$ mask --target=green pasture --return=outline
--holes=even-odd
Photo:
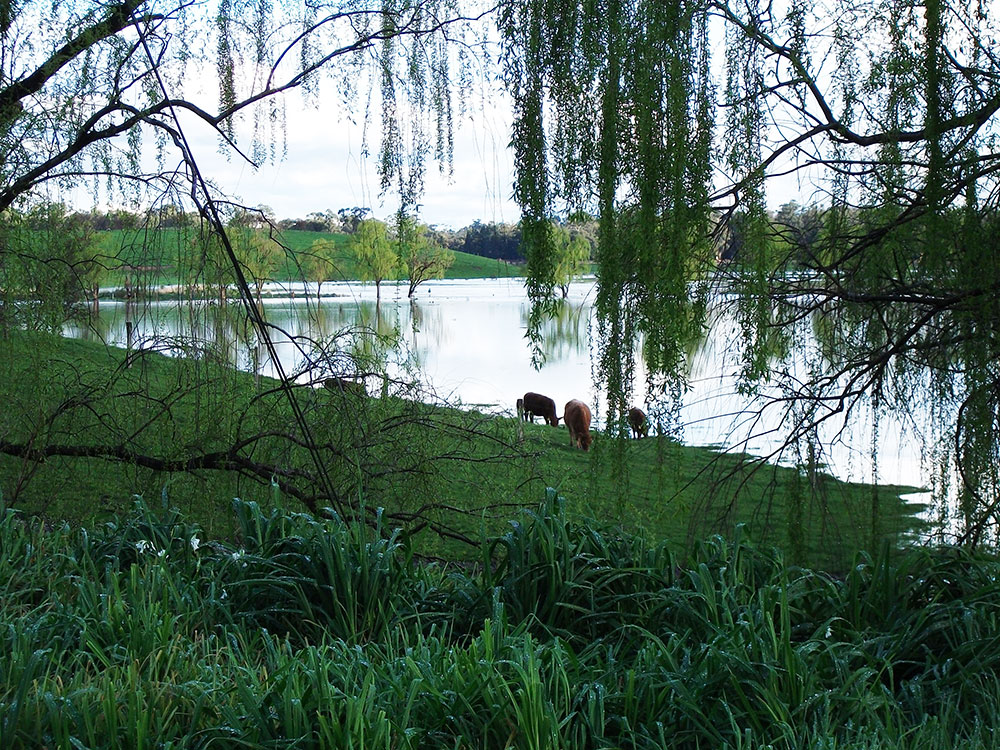
[[[185,280],[179,269],[188,268],[197,263],[200,251],[194,231],[189,229],[164,228],[152,230],[117,230],[99,233],[96,247],[105,270],[101,282],[102,286],[120,286],[128,278],[130,283],[151,287],[179,284]],[[303,279],[303,270],[315,242],[321,240],[331,244],[324,281],[356,280],[360,276],[350,244],[352,238],[348,234],[289,230],[273,235],[281,246],[281,254],[273,274],[274,281],[294,281]],[[456,251],[454,264],[445,272],[445,278],[477,278],[510,277],[524,275],[521,267],[504,262]]]
[[[877,547],[885,538],[895,545],[920,524],[898,497],[905,488],[846,484],[822,473],[821,467],[781,467],[655,437],[621,442],[597,433],[590,454],[570,447],[567,430],[469,410],[425,405],[419,394],[395,383],[369,384],[370,397],[303,386],[293,391],[337,499],[296,495],[290,487],[316,492],[318,470],[277,382],[236,371],[204,352],[199,358],[168,357],[154,352],[136,354],[84,341],[13,331],[0,345],[0,375],[6,407],[0,415],[0,437],[13,448],[0,458],[0,492],[9,506],[52,522],[88,523],[127,510],[136,496],[178,508],[212,534],[226,537],[231,531],[230,504],[234,496],[290,511],[335,504],[341,511],[385,509],[387,521],[413,533],[415,546],[426,555],[468,557],[467,540],[503,532],[522,507],[532,507],[549,486],[565,497],[570,518],[590,517],[681,552],[711,533],[729,534],[741,523],[761,542],[778,544],[790,560],[838,569],[848,565],[856,550]]]
[[[815,467],[779,467],[655,437],[619,442],[599,432],[589,454],[570,447],[566,430],[465,409],[427,405],[401,383],[368,384],[368,395],[301,386],[293,390],[341,509],[364,514],[365,523],[345,523],[337,512],[303,513],[315,498],[295,496],[315,471],[278,383],[237,371],[206,352],[195,358],[132,352],[38,333],[11,331],[0,342],[0,375],[6,407],[0,414],[0,651],[0,747],[6,748],[452,748],[554,749],[839,748],[850,750],[995,747],[993,729],[1000,720],[1000,650],[995,645],[998,562],[958,550],[910,548],[907,534],[920,527],[895,488],[842,484]]]

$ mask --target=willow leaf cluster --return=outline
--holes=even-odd
[[[679,374],[682,341],[700,322],[691,314],[688,282],[697,266],[709,232],[709,190],[713,116],[707,13],[703,4],[691,2],[537,2],[511,3],[499,19],[505,45],[505,82],[514,100],[513,147],[517,166],[515,197],[523,209],[522,234],[528,260],[528,289],[534,308],[528,335],[535,338],[555,287],[555,265],[548,220],[560,215],[589,210],[600,217],[597,306],[601,339],[599,377],[610,393],[608,424],[622,426],[630,398],[637,350],[640,346],[653,373]]]
[[[147,205],[158,194],[171,193],[170,201],[185,202],[193,170],[175,167],[200,156],[189,148],[188,135],[216,132],[222,151],[255,167],[285,156],[286,92],[301,89],[309,100],[333,95],[351,110],[369,88],[381,93],[381,103],[371,115],[382,120],[379,167],[385,189],[394,188],[408,206],[418,202],[426,160],[435,158],[450,171],[455,65],[465,66],[453,48],[474,49],[476,43],[453,0],[334,0],[327,2],[220,0],[201,6],[163,0],[61,1],[49,4],[30,1],[4,4],[0,16],[0,209],[29,204],[43,194],[86,184],[94,200]]]
[[[650,399],[682,384],[685,343],[698,338],[707,299],[725,306],[739,333],[742,387],[749,392],[768,380],[782,389],[775,406],[793,421],[788,444],[803,440],[823,422],[892,412],[919,419],[929,454],[940,456],[964,498],[963,522],[975,537],[1000,519],[993,475],[1000,389],[995,308],[1000,275],[993,232],[1000,195],[997,113],[1000,109],[1000,55],[995,8],[978,0],[913,4],[897,0],[775,4],[759,2],[541,2],[525,0],[507,5],[500,24],[505,44],[505,81],[514,101],[515,196],[525,211],[531,297],[535,307],[529,333],[536,333],[553,288],[551,237],[530,227],[559,214],[589,209],[600,217],[597,306],[601,353],[597,376],[609,399],[607,425],[620,428],[636,377],[638,349],[648,370]],[[774,206],[792,192],[814,217],[810,240],[791,242]],[[804,367],[789,360],[789,344],[806,327],[823,356]],[[722,294],[700,297],[704,278],[716,279]],[[919,404],[929,405],[926,420],[918,417]]]
[[[996,293],[999,278],[994,233],[998,193],[997,112],[1000,107],[995,11],[979,2],[913,4],[883,0],[804,7],[793,4],[783,17],[772,6],[720,5],[730,48],[748,48],[738,60],[758,60],[739,69],[738,86],[728,68],[727,92],[730,186],[719,193],[745,225],[741,257],[726,271],[726,281],[742,297],[741,310],[763,300],[759,314],[741,319],[746,330],[777,327],[790,331],[807,321],[823,353],[824,365],[794,387],[794,395],[809,405],[808,426],[863,413],[876,422],[888,412],[916,421],[927,445],[926,456],[942,461],[942,489],[956,491],[961,502],[959,526],[975,537],[996,524],[995,471],[997,406]],[[773,184],[786,189],[789,174],[823,219],[814,239],[791,249],[778,236],[789,227],[766,213],[759,202]],[[779,363],[766,346],[748,361],[747,376],[773,375]],[[760,151],[732,158],[753,143]]]

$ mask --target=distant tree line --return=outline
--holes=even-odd
[[[761,243],[758,237],[754,246],[759,250],[762,244],[772,264],[782,263],[798,269],[808,270],[822,266],[825,261],[823,247],[828,245],[834,232],[842,232],[849,226],[862,228],[871,223],[873,212],[860,209],[846,212],[841,209],[834,214],[827,208],[813,204],[804,206],[792,200],[768,214],[764,234],[765,242]],[[744,212],[737,211],[730,216],[716,243],[716,257],[722,263],[741,263],[746,261],[741,252],[748,242],[747,235],[751,230],[747,216]]]
[[[171,279],[189,289],[212,293],[224,301],[234,280],[230,259],[220,240],[196,214],[168,201],[143,214],[124,209],[75,211],[63,204],[42,201],[24,209],[9,208],[0,215],[0,242],[26,260],[19,265],[0,268],[0,285],[5,301],[49,299],[42,327],[56,330],[82,300],[98,298],[100,286],[115,285],[126,298],[143,294],[140,288]],[[421,224],[414,215],[398,215],[388,223],[373,219],[368,208],[354,207],[310,213],[305,218],[277,219],[270,207],[262,205],[253,208],[231,207],[226,218],[231,247],[259,305],[265,283],[280,277],[287,260],[287,249],[281,240],[281,231],[304,231],[348,235],[360,280],[373,281],[378,289],[383,280],[408,279],[410,298],[421,283],[442,276],[455,261],[455,250],[509,263],[524,263],[519,225],[477,222],[456,231]],[[556,275],[563,298],[568,295],[570,281],[591,270],[598,224],[588,216],[567,221],[551,221],[550,229],[559,252]],[[338,242],[321,236],[295,262],[304,279],[316,282],[318,295],[337,263]],[[156,252],[135,254],[132,239],[109,241],[106,233],[143,231],[153,229],[179,230],[177,235],[163,236],[164,245]],[[3,315],[13,314],[9,305]]]
[[[141,214],[124,209],[73,211],[63,204],[43,202],[23,211],[9,209],[3,213],[3,222],[8,228],[14,225],[37,231],[72,229],[67,238],[85,236],[89,246],[94,232],[134,230],[140,228],[191,228],[198,222],[197,214],[173,204],[163,204],[151,212]],[[830,231],[828,210],[815,204],[804,206],[792,201],[769,213],[769,250],[777,256],[791,256],[799,267],[812,267],[819,261],[817,248]],[[517,264],[525,263],[519,224],[474,221],[471,225],[454,230],[420,224],[421,240],[439,248]],[[275,218],[270,207],[260,206],[253,209],[235,209],[228,222],[230,227],[261,229],[270,226],[282,231],[306,231],[357,235],[367,223],[376,221],[367,207],[352,207],[307,214],[304,218]],[[589,216],[576,216],[567,221],[552,221],[552,230],[557,244],[565,248],[565,261],[575,274],[582,273],[593,259],[599,223]],[[738,261],[745,242],[745,222],[738,211],[727,221],[725,231],[716,240],[716,256],[720,262]],[[851,220],[859,224],[866,222],[864,212],[856,211]]]
[[[505,260],[509,262],[522,263],[526,260],[521,247],[521,234],[519,225],[490,223],[482,223],[477,221],[464,229],[460,250],[463,252],[493,259]]]
[[[523,265],[525,257],[522,247],[520,224],[499,222],[477,222],[456,230],[428,227],[424,230],[429,241],[446,249]],[[260,206],[252,209],[236,209],[228,221],[230,226],[263,228],[266,224],[282,230],[356,234],[366,219],[372,219],[370,208],[356,206],[310,213],[303,217],[276,219],[268,206]],[[165,203],[150,212],[139,213],[124,209],[74,211],[62,205],[61,213],[76,225],[97,232],[131,230],[139,228],[180,228],[193,226],[198,220],[197,214],[175,204]],[[554,221],[552,225],[568,232],[567,242],[580,240],[586,244],[588,262],[596,244],[597,222],[590,217],[574,218],[566,222]],[[25,217],[37,224],[39,211],[27,211]]]

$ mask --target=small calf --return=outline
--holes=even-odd
[[[633,435],[636,439],[647,436],[648,432],[648,422],[645,413],[640,409],[636,407],[631,407],[628,413],[628,419]]]

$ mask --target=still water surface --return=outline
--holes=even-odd
[[[310,354],[292,341],[297,337],[328,340],[347,327],[360,326],[397,335],[400,345],[390,369],[396,374],[406,368],[429,387],[430,398],[512,415],[516,398],[530,389],[553,397],[560,415],[566,401],[576,397],[591,405],[598,428],[603,414],[603,397],[595,387],[592,362],[596,354],[593,280],[573,283],[563,314],[545,324],[545,365],[535,370],[525,336],[529,307],[522,279],[437,280],[421,286],[413,302],[406,298],[406,285],[382,284],[382,301],[376,310],[374,285],[324,282],[322,302],[317,302],[313,285],[286,285],[287,295],[263,300],[268,321],[285,333],[274,336],[282,368],[288,374],[302,368]],[[783,442],[783,433],[777,412],[765,411],[761,419],[747,416],[760,402],[736,392],[736,376],[741,366],[734,344],[739,338],[736,323],[721,304],[706,337],[688,357],[689,386],[681,402],[678,438],[691,445],[712,445],[767,456]],[[229,350],[228,357],[242,368],[273,376],[277,370],[262,349],[246,345],[245,327],[230,322],[237,316],[213,316],[211,304],[169,301],[133,303],[103,302],[89,325],[67,328],[67,335],[99,339],[120,347],[127,344],[127,318],[133,330],[133,345],[175,351],[208,348]],[[871,462],[871,418],[861,410],[847,432],[832,424],[820,437],[827,445],[825,459],[832,474],[845,480],[927,486],[918,443],[899,426],[884,419],[879,428],[877,462]],[[636,374],[634,403],[649,404],[644,371]],[[793,372],[806,365],[794,351],[787,362],[774,363]]]

